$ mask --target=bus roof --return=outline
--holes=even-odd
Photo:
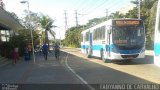
[[[84,30],[80,33],[83,34],[85,33],[90,30],[88,29]]]

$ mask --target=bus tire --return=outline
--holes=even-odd
[[[91,58],[92,56],[88,54],[87,57],[87,58]]]
[[[105,64],[107,60],[104,58],[102,60]]]
[[[87,58],[91,58],[91,56],[88,50],[90,49],[87,48],[86,50]]]
[[[111,63],[111,61],[112,60],[106,59],[105,63]]]

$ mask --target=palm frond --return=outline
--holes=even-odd
[[[55,34],[57,33],[53,32],[55,31],[49,30],[49,32],[55,39]]]

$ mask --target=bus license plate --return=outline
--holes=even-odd
[[[127,57],[127,59],[133,59],[133,57]]]

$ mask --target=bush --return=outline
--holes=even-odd
[[[8,42],[3,42],[1,45],[1,56],[8,58],[11,58],[11,53],[12,47],[10,43]]]

